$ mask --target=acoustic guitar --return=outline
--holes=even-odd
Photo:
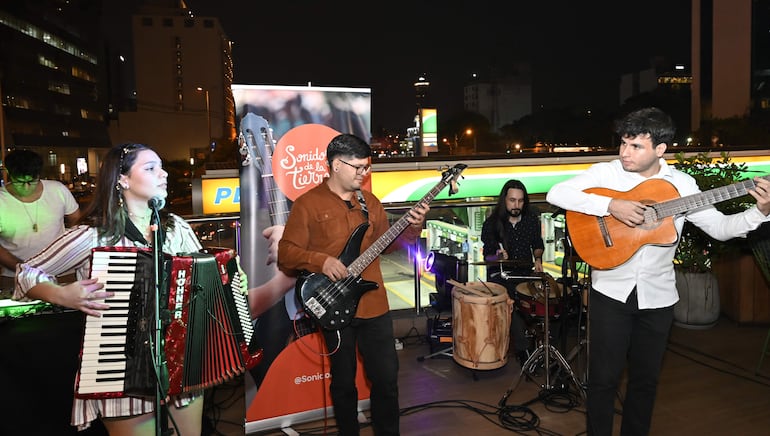
[[[705,206],[747,195],[749,189],[756,188],[753,179],[747,179],[737,183],[682,197],[671,183],[662,179],[648,179],[630,190],[625,192],[604,188],[589,188],[583,192],[620,199],[638,201],[646,205],[643,224],[631,228],[612,216],[596,216],[574,211],[566,211],[566,222],[572,243],[579,256],[587,263],[596,269],[610,269],[621,265],[627,261],[642,247],[646,245],[670,246],[676,243],[679,236],[674,225],[674,216]]]

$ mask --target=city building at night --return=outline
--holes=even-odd
[[[0,3],[0,122],[0,143],[3,157],[10,148],[25,148],[33,150],[46,158],[42,176],[70,183],[76,178],[83,179],[97,170],[99,152],[110,146],[106,118],[107,98],[103,51],[93,23],[97,21],[99,11],[86,1],[33,0]]]
[[[144,1],[131,20],[133,54],[127,56],[128,69],[133,75],[135,87],[128,90],[135,101],[132,110],[120,111],[110,127],[110,135],[114,143],[127,141],[144,142],[152,145],[167,160],[206,160],[221,139],[233,140],[235,136],[235,110],[231,87],[233,79],[231,44],[216,17],[198,17],[180,0]]]

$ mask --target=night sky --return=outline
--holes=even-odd
[[[373,131],[382,127],[401,132],[412,124],[416,110],[413,83],[424,73],[431,83],[431,95],[442,119],[461,112],[463,86],[474,72],[484,77],[494,69],[505,74],[515,62],[528,61],[533,65],[534,102],[547,108],[570,106],[593,108],[617,106],[616,94],[619,74],[650,68],[652,56],[663,56],[670,62],[690,64],[690,0],[648,0],[643,2],[551,0],[529,1],[404,1],[372,2],[284,0],[274,1],[240,0],[186,0],[188,7],[199,17],[213,16],[219,18],[224,31],[233,42],[234,82],[239,84],[306,85],[372,88]]]

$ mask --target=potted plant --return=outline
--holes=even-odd
[[[712,269],[714,260],[736,249],[736,244],[732,241],[716,241],[692,223],[686,221],[674,257],[677,289],[681,300],[674,307],[675,325],[691,328],[709,328],[717,322],[720,314],[720,299],[718,282]],[[747,177],[747,169],[745,164],[734,164],[727,153],[721,151],[719,159],[712,158],[706,151],[687,157],[680,152],[675,154],[674,167],[693,176],[702,192],[737,183]],[[744,210],[752,205],[750,196],[746,195],[717,203],[713,206],[727,215]]]

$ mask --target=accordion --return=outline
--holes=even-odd
[[[159,383],[165,395],[176,395],[215,386],[236,377],[259,363],[263,352],[254,343],[253,327],[246,298],[240,291],[240,279],[234,249],[212,248],[200,252],[173,256],[163,255],[161,265],[163,281],[158,287],[160,306],[165,373],[156,368],[153,345],[156,337],[154,260],[151,250],[128,247],[99,247],[92,250],[91,277],[105,284],[104,289],[116,293],[113,297],[103,300],[111,307],[100,317],[86,317],[79,371],[76,380],[76,396],[80,398],[107,398],[129,396],[155,396]]]

